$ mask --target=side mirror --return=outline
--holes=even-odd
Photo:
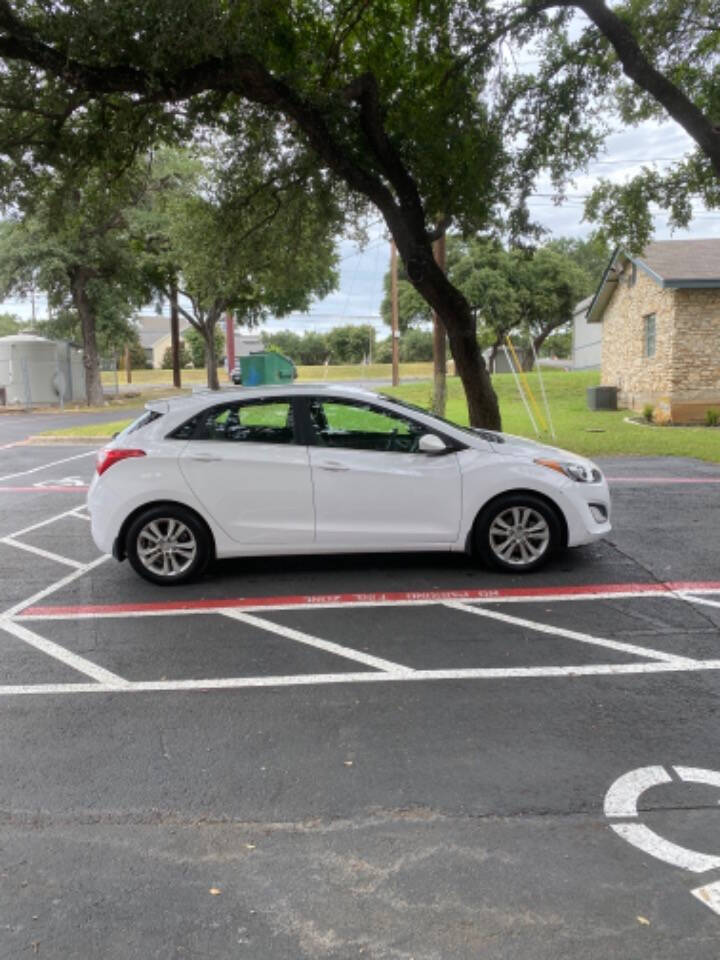
[[[441,438],[434,434],[427,433],[422,435],[419,439],[418,444],[418,451],[427,454],[436,455],[448,452],[449,448]]]

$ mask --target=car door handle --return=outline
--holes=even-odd
[[[336,461],[327,461],[318,464],[319,468],[325,470],[335,472],[339,472],[348,471],[350,468],[346,465]]]
[[[219,456],[203,455],[192,455],[191,459],[202,462],[217,462],[223,460],[223,458]]]

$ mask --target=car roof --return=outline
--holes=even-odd
[[[297,395],[329,395],[346,397],[350,399],[380,400],[387,399],[380,394],[363,388],[342,384],[308,384],[267,385],[252,387],[240,387],[224,388],[218,391],[205,388],[193,391],[191,395],[177,396],[148,401],[145,408],[159,412],[177,412],[183,409],[201,408],[235,400],[243,400],[267,397]]]

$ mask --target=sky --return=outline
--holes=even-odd
[[[553,236],[584,237],[592,231],[594,225],[582,221],[584,197],[601,176],[620,183],[639,171],[642,166],[654,163],[661,169],[688,152],[693,144],[689,137],[674,123],[647,122],[639,127],[625,130],[608,138],[604,153],[589,166],[588,172],[578,175],[568,189],[568,198],[560,205],[553,205],[550,182],[539,182],[530,204],[531,214],[548,232],[548,240]],[[350,239],[341,240],[339,247],[340,279],[338,289],[323,299],[315,302],[308,312],[270,320],[263,327],[269,330],[291,329],[300,334],[305,330],[324,332],[340,324],[373,324],[381,337],[389,333],[380,318],[380,306],[383,294],[383,276],[389,268],[390,248],[388,236],[383,224],[376,222],[370,227],[368,244],[362,250]],[[720,212],[712,213],[699,206],[688,230],[671,232],[663,215],[657,215],[655,223],[655,239],[674,239],[720,236]],[[14,313],[24,320],[31,318],[31,302],[12,299],[0,304],[0,312]],[[37,316],[42,318],[46,312],[44,301],[38,300],[36,304]],[[155,312],[152,306],[146,312]]]

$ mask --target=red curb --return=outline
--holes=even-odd
[[[316,605],[330,603],[339,605],[359,603],[379,604],[412,601],[442,602],[446,600],[491,600],[509,597],[522,598],[565,596],[592,596],[598,594],[651,594],[698,590],[720,590],[720,581],[673,581],[662,583],[624,583],[555,587],[503,588],[492,590],[453,590],[364,593],[244,597],[115,604],[41,606],[25,608],[19,616],[35,616],[177,612],[250,607],[266,607],[293,606],[311,608]]]

